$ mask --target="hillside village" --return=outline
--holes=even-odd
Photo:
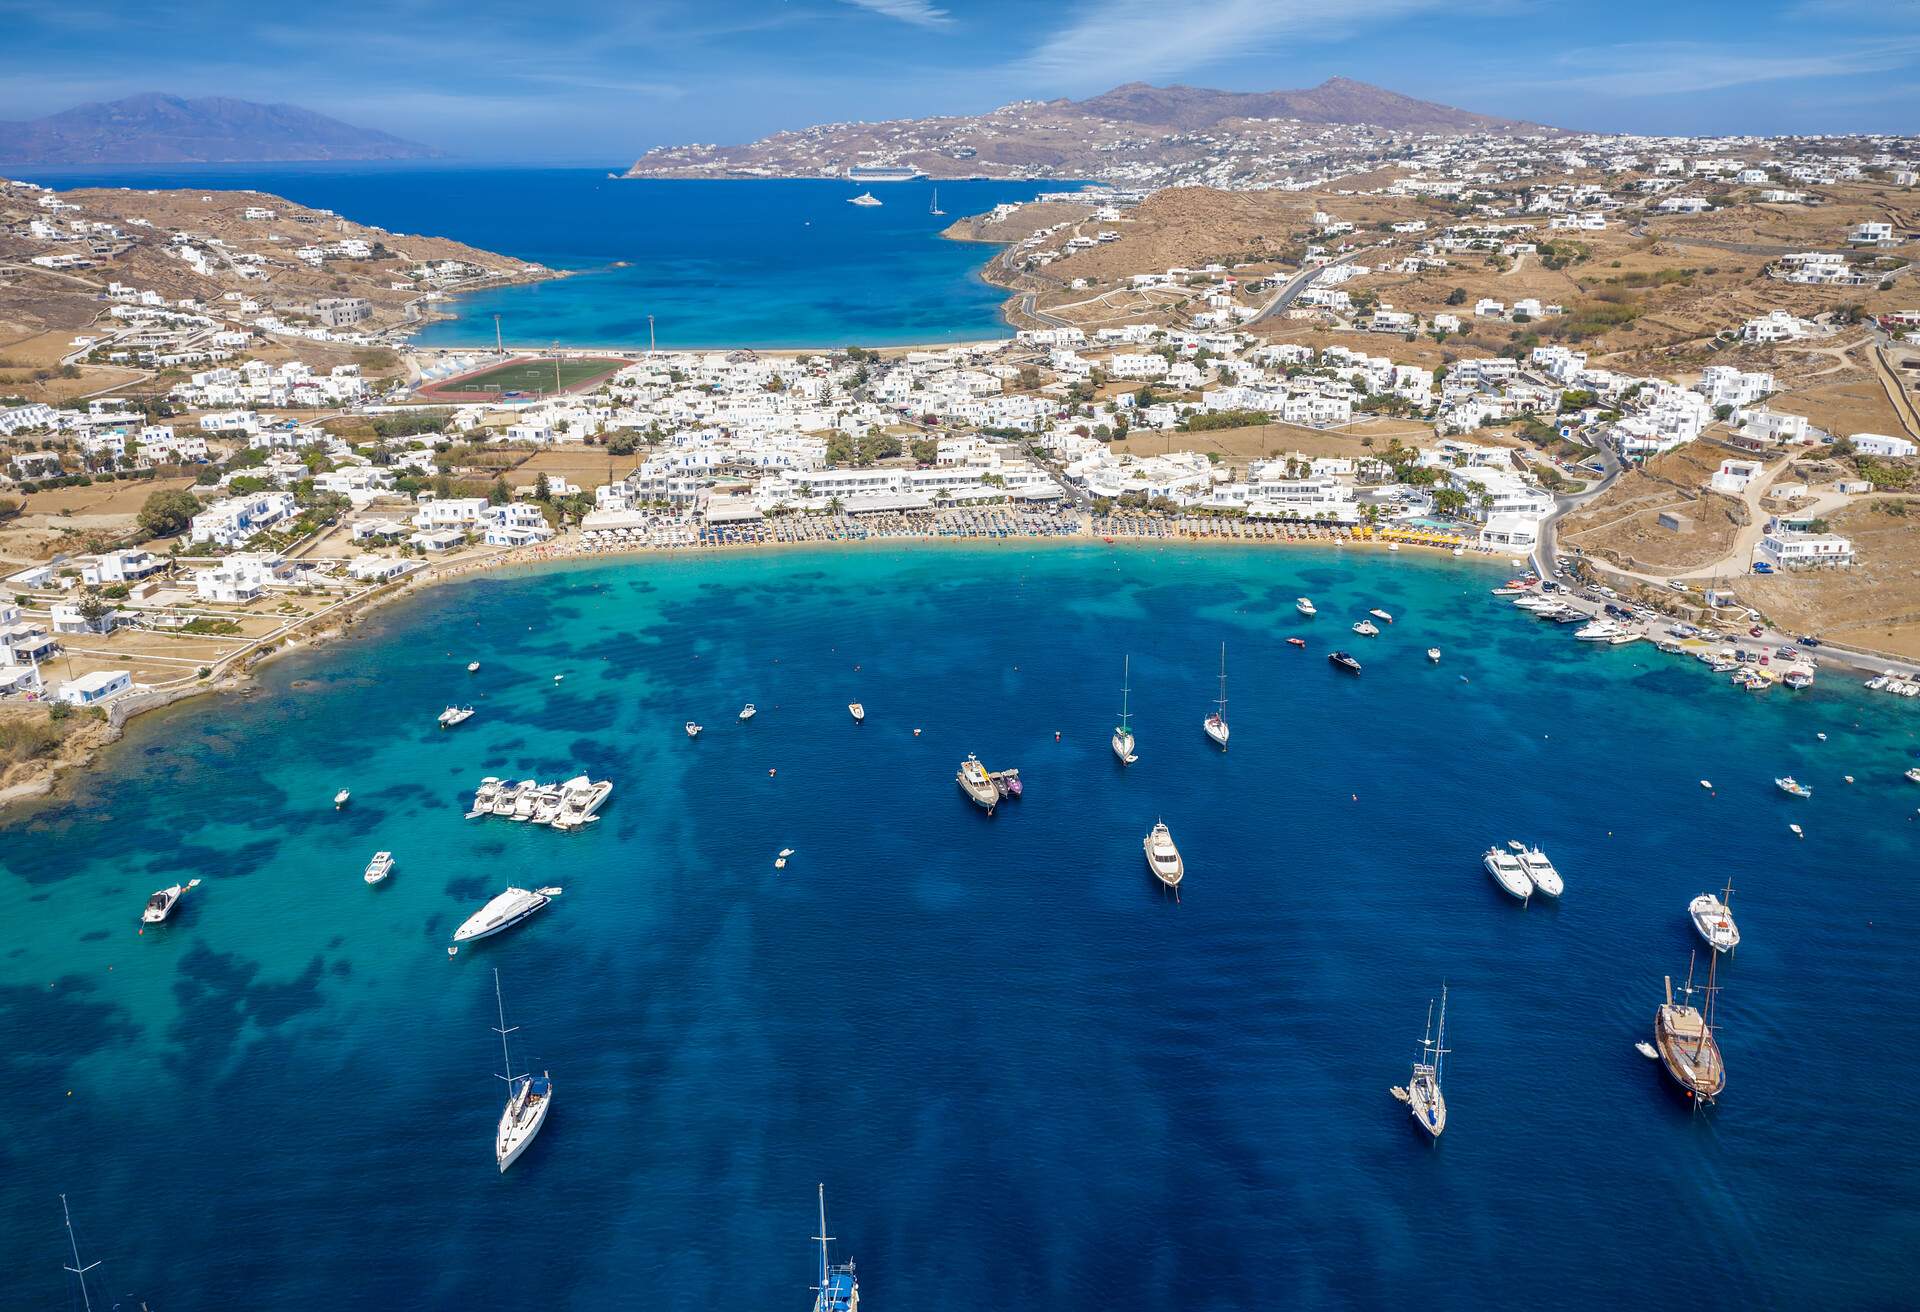
[[[1920,654],[1913,507],[1920,314],[1908,245],[1919,228],[1911,143],[1486,138],[1433,147],[1362,190],[1071,189],[960,222],[951,235],[999,244],[990,274],[1014,295],[1015,339],[931,351],[613,353],[612,374],[579,389],[448,404],[418,394],[504,365],[493,352],[392,349],[437,277],[540,277],[545,271],[387,236],[374,325],[324,323],[304,270],[328,276],[374,256],[300,226],[249,250],[164,229],[121,250],[135,219],[92,192],[83,203],[16,183],[6,195],[33,216],[12,231],[9,269],[92,279],[59,330],[75,378],[31,379],[0,407],[0,692],[85,707],[191,692],[287,644],[347,626],[360,606],[411,584],[505,561],[614,550],[686,550],[888,537],[1185,536],[1382,543],[1536,561],[1708,621],[1729,607],[1878,652]],[[288,221],[285,202],[255,196],[218,203],[240,232]],[[178,277],[249,284],[183,298]]]

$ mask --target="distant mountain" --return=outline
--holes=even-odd
[[[1239,186],[1362,171],[1365,164],[1408,154],[1412,137],[1551,135],[1557,130],[1414,99],[1341,77],[1309,89],[1250,93],[1131,83],[1087,100],[1022,101],[981,115],[834,124],[778,133],[743,146],[663,146],[647,152],[628,172],[631,177],[841,177],[854,164],[907,166],[937,178],[967,177],[1099,179],[1136,186],[1194,185]]]
[[[1360,125],[1414,132],[1540,132],[1540,125],[1497,118],[1413,98],[1346,78],[1335,77],[1307,90],[1240,93],[1179,86],[1160,88],[1143,83],[1129,83],[1090,100],[1058,102],[1096,118],[1160,126],[1191,132],[1230,119],[1290,118],[1313,124]]]
[[[428,159],[441,154],[436,149],[376,131],[357,127],[292,105],[259,103],[220,97],[191,99],[150,92],[110,102],[88,104],[42,118],[19,122],[0,121],[0,165],[71,165]]]

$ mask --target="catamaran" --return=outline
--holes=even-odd
[[[501,1077],[508,1085],[508,1096],[496,1131],[496,1161],[502,1174],[520,1156],[542,1128],[552,1100],[552,1084],[549,1071],[535,1077],[530,1073],[513,1074],[507,1036],[519,1027],[506,1027],[497,967],[494,972],[500,1023],[496,1030],[502,1038],[504,1073]]]
[[[1225,656],[1225,643],[1221,646],[1220,695],[1216,700],[1217,710],[1205,718],[1203,728],[1208,737],[1224,751],[1229,747],[1229,727],[1225,717],[1225,708],[1227,704]]]
[[[1690,1097],[1711,1103],[1725,1088],[1726,1072],[1713,1030],[1714,995],[1718,991],[1714,978],[1718,955],[1711,957],[1704,1013],[1691,1005],[1694,965],[1692,956],[1684,992],[1687,1001],[1675,1005],[1670,975],[1665,980],[1666,1002],[1657,1009],[1654,1040],[1667,1073]]]
[[[820,1232],[815,1238],[820,1243],[819,1274],[814,1312],[857,1312],[858,1288],[854,1262],[849,1260],[839,1265],[830,1265],[827,1245],[831,1237],[827,1236],[824,1212],[824,1184],[819,1185]]]
[[[1135,739],[1130,727],[1129,699],[1130,687],[1130,657],[1123,657],[1123,707],[1119,725],[1115,728],[1111,740],[1111,747],[1117,759],[1124,765],[1133,764],[1138,758],[1134,751]]]
[[[1689,913],[1698,933],[1717,952],[1730,952],[1739,945],[1740,935],[1730,911],[1731,884],[1729,880],[1721,897],[1708,892],[1702,893],[1689,903]]]
[[[1184,863],[1166,825],[1157,820],[1155,825],[1143,841],[1143,848],[1150,870],[1159,881],[1169,888],[1177,888],[1184,876]]]
[[[1411,1079],[1406,1087],[1392,1089],[1394,1096],[1407,1104],[1417,1124],[1436,1140],[1445,1129],[1447,1110],[1441,1086],[1442,1058],[1450,1051],[1444,1047],[1447,991],[1443,984],[1438,1035],[1434,1032],[1432,1003],[1430,999],[1426,1033],[1421,1043],[1422,1053],[1413,1065]]]

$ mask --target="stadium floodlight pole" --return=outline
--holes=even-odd
[[[561,374],[559,346],[557,338],[552,344],[555,368],[555,396],[559,395],[561,391]]]
[[[655,351],[654,316],[650,313],[648,316],[649,328],[649,356],[653,355]]]
[[[504,356],[503,340],[501,330],[501,314],[497,312],[492,315],[496,328],[496,351],[498,355]]]

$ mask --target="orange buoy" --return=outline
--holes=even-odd
[[[1055,741],[1058,742],[1061,740],[1061,733],[1058,731],[1056,731],[1055,736]]]

